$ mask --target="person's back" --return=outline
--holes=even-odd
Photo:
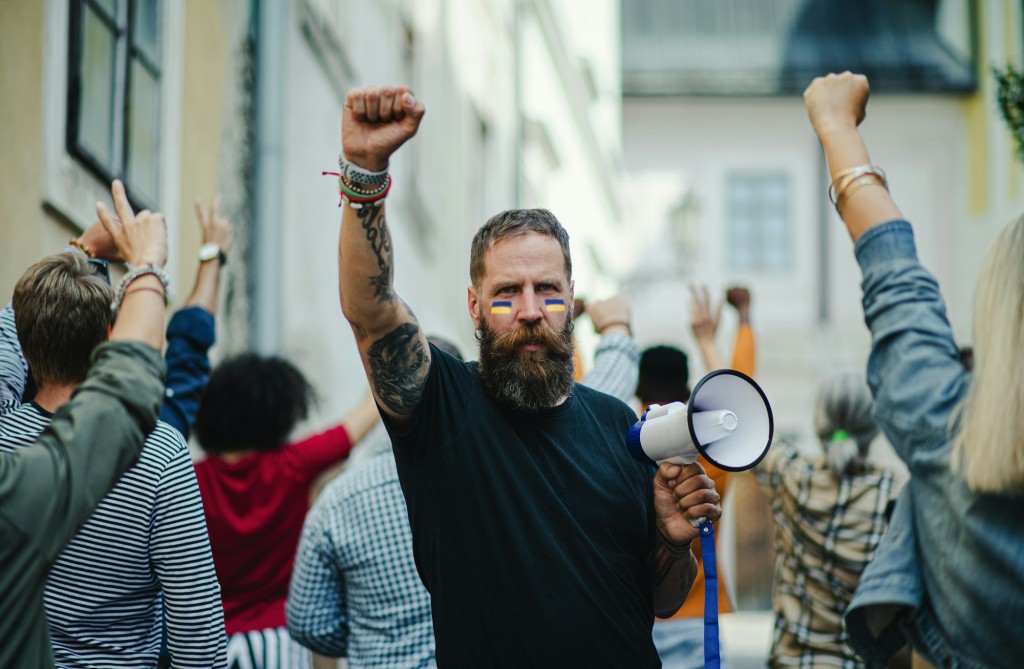
[[[769,663],[773,667],[830,664],[845,666],[863,666],[850,646],[842,616],[859,581],[861,573],[872,558],[887,525],[886,513],[895,494],[894,472],[873,466],[867,458],[870,445],[880,431],[872,417],[873,400],[862,376],[851,372],[830,377],[819,390],[815,412],[815,429],[823,450],[821,457],[806,457],[793,443],[782,443],[773,448],[755,471],[759,481],[771,501],[775,532],[776,559],[773,602],[775,629]]]
[[[122,476],[64,550],[48,574],[45,601],[55,659],[61,665],[86,667],[121,666],[152,666],[157,657],[165,611],[168,630],[169,649],[176,664],[201,666],[223,654],[225,643],[219,588],[214,571],[200,497],[186,445],[177,431],[161,421],[147,438],[138,462]],[[32,444],[54,417],[37,405],[27,404],[0,420],[0,451],[10,452]]]
[[[166,229],[160,214],[132,212],[122,184],[115,180],[112,191],[118,216],[116,220],[102,203],[96,210],[120,257],[134,266],[113,298],[118,316],[105,342],[111,313],[109,288],[94,276],[83,257],[50,257],[58,265],[70,263],[71,274],[64,282],[58,272],[54,285],[68,289],[72,310],[51,309],[40,299],[41,308],[78,324],[88,321],[103,328],[85,338],[92,358],[83,374],[73,356],[72,369],[50,366],[45,359],[32,358],[42,366],[33,365],[43,405],[64,398],[57,416],[33,445],[0,456],[0,640],[0,667],[54,667],[43,599],[46,575],[62,549],[109,490],[138,457],[145,436],[154,428],[163,393],[164,366],[159,353],[163,343],[162,310],[166,300]],[[19,343],[0,329],[0,409],[5,413],[20,402],[27,373]],[[60,346],[61,341],[44,335],[44,340]],[[92,309],[78,309],[89,302]],[[75,396],[68,398],[72,384]]]
[[[312,388],[298,369],[282,358],[247,354],[238,355],[221,362],[211,375],[196,417],[195,434],[207,457],[195,464],[216,568],[222,587],[230,666],[307,666],[310,654],[291,641],[286,629],[285,606],[296,550],[315,480],[328,468],[341,462],[377,418],[376,409],[366,400],[340,424],[313,436],[289,443],[288,438],[297,423],[306,417],[315,396]],[[262,647],[274,648],[270,656],[259,651]]]
[[[223,591],[227,634],[284,626],[284,609],[295,551],[309,504],[311,486],[318,475],[347,452],[349,441],[343,428],[338,428],[272,451],[253,453],[237,460],[212,455],[194,464],[204,505],[216,567]]]
[[[220,596],[198,490],[186,444],[176,430],[160,422],[146,440],[139,462],[118,481],[57,559],[47,579],[45,602],[55,657],[58,663],[86,667],[155,665],[159,652],[165,615],[170,652],[178,663],[204,665],[222,660],[225,644]],[[102,284],[89,283],[91,271],[83,258],[66,253],[41,260],[24,274],[15,290],[13,303],[5,308],[0,323],[4,339],[16,338],[40,386],[36,400],[4,415],[0,424],[0,450],[9,452],[31,445],[41,435],[83,377],[94,344],[107,338],[110,296]],[[66,313],[76,313],[75,327],[66,326]]]
[[[293,638],[315,652],[332,657],[345,657],[349,666],[358,669],[366,667],[419,668],[434,666],[434,644],[430,597],[416,573],[407,512],[390,443],[370,457],[327,484],[307,518],[288,601],[288,624]]]

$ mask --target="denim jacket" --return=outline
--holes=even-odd
[[[1024,547],[1024,496],[972,493],[959,473],[951,472],[951,416],[967,395],[971,376],[963,370],[936,280],[918,262],[911,227],[906,221],[891,221],[866,231],[858,240],[855,251],[863,272],[863,302],[866,321],[873,337],[867,377],[876,401],[875,419],[911,472],[911,478],[897,502],[890,528],[865,571],[845,616],[852,646],[873,667],[884,667],[888,657],[906,642],[938,668],[1024,667]],[[868,620],[885,620],[882,606],[896,612],[876,637],[870,630]]]

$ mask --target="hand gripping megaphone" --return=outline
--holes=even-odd
[[[675,402],[665,405],[651,405],[637,423],[630,428],[627,437],[627,446],[634,458],[646,463],[660,463],[691,464],[701,455],[713,465],[728,471],[742,471],[752,468],[764,458],[771,444],[773,433],[773,418],[770,405],[763,391],[750,377],[733,370],[717,370],[702,378],[695,387],[688,403]],[[714,531],[711,522],[700,519],[692,523],[699,529],[705,584],[704,649],[705,669],[718,669],[720,662],[718,623],[718,591]]]
[[[752,468],[764,458],[771,444],[773,433],[773,418],[770,405],[763,391],[750,377],[733,370],[724,369],[712,372],[701,379],[692,392],[689,403],[675,402],[664,405],[652,404],[627,434],[627,445],[634,458],[646,463],[660,463],[691,464],[701,455],[718,468],[729,471],[742,471]]]

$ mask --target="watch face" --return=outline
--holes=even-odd
[[[214,243],[208,243],[200,247],[198,254],[200,261],[207,261],[216,258],[220,252],[220,248]]]

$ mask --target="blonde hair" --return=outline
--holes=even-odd
[[[976,286],[973,333],[974,341],[974,377],[966,399],[952,419],[961,423],[953,445],[952,469],[961,471],[969,487],[978,492],[999,493],[1024,490],[1024,349],[1024,216],[999,235],[988,253]]]

